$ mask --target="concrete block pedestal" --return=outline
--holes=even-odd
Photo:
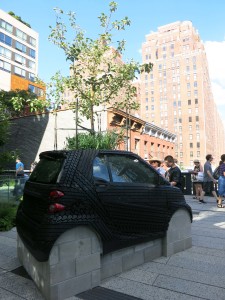
[[[180,209],[172,216],[169,226],[166,237],[152,241],[132,246],[110,253],[106,255],[102,255],[102,247],[100,239],[97,235],[91,228],[84,226],[80,226],[73,229],[69,230],[60,236],[52,248],[48,261],[44,262],[39,262],[32,256],[18,236],[18,244],[17,248],[19,260],[37,285],[46,300],[62,300],[93,288],[100,285],[101,281],[105,279],[162,256],[170,256],[175,253],[191,247],[192,240],[191,235],[191,223],[189,214],[184,210]]]

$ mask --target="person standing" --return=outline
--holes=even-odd
[[[17,158],[16,161],[16,177],[23,177],[24,175],[24,165],[21,161],[20,158]]]
[[[220,174],[218,181],[218,194],[219,194],[217,206],[219,208],[225,208],[222,204],[222,197],[225,193],[225,154],[222,154],[221,157],[221,163],[219,169],[219,176]]]
[[[213,157],[211,154],[207,154],[209,155],[206,155],[206,161],[204,165],[203,184],[203,189],[199,202],[202,203],[206,203],[203,199],[205,194],[212,194],[219,204],[219,200],[216,193],[215,188],[214,186],[217,181],[213,178],[213,173],[211,163],[213,161]]]
[[[165,178],[169,181],[172,186],[182,189],[182,184],[181,171],[179,167],[175,164],[173,156],[169,155],[165,157],[164,161],[166,165],[169,169],[167,170],[165,174]]]
[[[162,166],[161,168],[161,160],[156,157],[151,157],[153,158],[149,159],[149,162],[153,168],[155,168],[164,178],[165,174],[165,170]]]
[[[193,176],[192,174],[193,185],[195,190],[195,199],[201,200],[202,188],[202,181],[200,181],[200,174],[203,174],[203,168],[198,159],[195,159],[194,162]],[[203,178],[202,179],[203,181]]]

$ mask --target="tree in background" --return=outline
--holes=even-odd
[[[103,33],[98,35],[95,40],[90,38],[85,37],[84,32],[77,24],[75,14],[70,11],[67,15],[69,20],[70,28],[73,32],[74,38],[70,43],[67,38],[67,33],[69,30],[63,21],[64,12],[60,9],[55,9],[56,13],[56,25],[53,29],[50,25],[51,31],[49,39],[51,41],[65,52],[66,59],[71,61],[71,75],[60,83],[74,93],[74,101],[70,102],[70,107],[75,111],[79,108],[79,113],[90,121],[91,132],[94,133],[94,124],[95,118],[94,107],[109,104],[114,107],[127,110],[138,108],[138,104],[135,99],[136,93],[136,88],[132,85],[132,81],[137,78],[137,75],[141,72],[150,72],[153,65],[150,63],[141,65],[133,60],[126,63],[122,63],[122,54],[125,49],[125,41],[123,40],[114,43],[112,37],[113,31],[121,31],[131,24],[130,20],[126,17],[120,20],[112,20],[117,8],[116,2],[110,2],[109,7],[109,14],[102,13],[99,17],[100,25],[103,29]],[[80,101],[77,109],[76,101],[77,97]]]

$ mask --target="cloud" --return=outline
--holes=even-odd
[[[225,58],[224,60],[225,52],[225,40],[220,42],[214,41],[206,41],[204,44],[206,52],[209,68],[209,72],[214,100],[217,105],[218,109],[219,112],[223,121],[225,127]]]

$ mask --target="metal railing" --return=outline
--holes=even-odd
[[[0,174],[0,202],[7,202],[11,201],[15,202],[20,200],[23,194],[23,190],[25,185],[26,180],[30,177],[26,174],[22,177],[15,177],[15,171],[14,174]]]

